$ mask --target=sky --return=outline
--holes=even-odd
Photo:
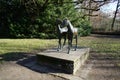
[[[110,3],[105,5],[101,7],[101,10],[106,13],[112,13],[112,15],[115,10],[116,10],[117,2],[113,2],[115,3]]]

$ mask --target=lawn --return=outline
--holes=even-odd
[[[38,50],[43,50],[51,47],[55,47],[57,44],[56,40],[54,39],[55,40],[51,40],[37,39],[0,39],[0,54],[5,54],[11,52],[32,52]]]
[[[82,37],[81,39],[80,37],[79,44],[81,46],[89,47],[92,49],[90,50],[98,53],[120,53],[120,38],[116,38],[104,37]]]
[[[31,53],[37,51],[39,52],[40,51],[44,50],[48,48],[57,47],[58,41],[57,39],[0,39],[0,55],[3,55],[8,53],[23,52],[27,52]],[[106,37],[108,38],[104,37],[79,37],[78,42],[78,46],[83,47],[89,47],[91,48],[91,52],[94,52],[104,54],[108,54],[108,53],[115,56],[120,57],[120,38],[112,38]]]

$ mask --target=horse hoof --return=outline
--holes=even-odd
[[[74,49],[75,52],[77,49]]]
[[[57,49],[57,51],[62,51],[62,49]]]
[[[69,51],[66,53],[69,54],[71,52]]]
[[[60,51],[58,48],[57,51]]]

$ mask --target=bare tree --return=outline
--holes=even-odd
[[[118,10],[120,6],[120,0],[118,0],[116,9],[113,19],[111,27],[111,30],[113,30],[116,17],[116,16],[118,12]]]
[[[110,2],[112,0],[77,0],[79,4],[76,5],[80,5],[80,6],[76,8],[84,11],[84,16],[89,16],[89,21],[91,16],[92,17],[93,16],[94,17],[99,15],[95,14],[94,13],[99,11],[101,6],[102,6]]]

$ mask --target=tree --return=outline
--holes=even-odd
[[[113,20],[111,26],[111,30],[113,30],[116,17],[117,14],[120,6],[120,0],[118,0],[115,13],[114,14]]]
[[[79,9],[83,9],[85,12],[85,14],[83,15],[88,16],[98,16],[93,14],[93,13],[100,10],[100,7],[110,2],[112,0],[79,0],[77,1],[81,3],[77,4],[81,6],[77,7]]]
[[[0,20],[2,20],[0,24],[2,27],[9,30],[7,34],[8,36],[8,33],[11,37],[24,38],[36,37],[43,38],[55,38],[55,36],[56,36],[54,32],[55,32],[55,22],[58,17],[62,19],[66,17],[68,17],[74,26],[79,27],[83,30],[85,29],[80,26],[80,25],[84,23],[89,27],[89,24],[87,20],[87,17],[81,18],[81,15],[84,14],[80,12],[80,14],[75,8],[74,9],[75,5],[73,1],[74,0],[0,0],[0,15]]]

